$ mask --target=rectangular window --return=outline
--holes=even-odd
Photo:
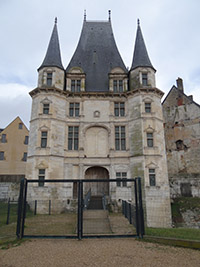
[[[145,112],[147,113],[151,113],[151,103],[145,103]]]
[[[115,126],[115,149],[118,150],[126,150],[126,139],[125,130],[125,126]]]
[[[47,146],[47,131],[42,131],[41,134],[41,146],[42,148],[46,148]]]
[[[80,107],[79,103],[70,103],[69,109],[69,113],[70,117],[75,117],[73,116],[78,117],[79,117],[79,105]]]
[[[147,86],[148,84],[148,78],[147,73],[142,73],[142,84],[143,86]]]
[[[150,186],[156,186],[156,178],[155,169],[149,169],[149,182]]]
[[[25,136],[25,139],[24,144],[28,145],[29,137],[30,136]]]
[[[6,138],[6,134],[2,134],[1,139],[1,143],[6,143],[7,142]]]
[[[125,172],[117,172],[116,175],[116,179],[123,179],[123,181],[117,181],[116,183],[117,187],[122,187],[120,186],[124,187],[127,187],[127,180],[126,182],[127,177],[127,173]]]
[[[43,114],[49,114],[49,103],[44,103],[43,106]]]
[[[27,161],[27,152],[24,152],[24,154],[22,160],[23,161]]]
[[[74,92],[80,92],[81,86],[81,80],[79,79],[77,80],[71,80],[71,91]]]
[[[77,126],[69,126],[68,129],[68,150],[78,150],[79,142],[79,127]]]
[[[23,124],[21,123],[19,123],[18,128],[18,129],[22,129],[23,128]]]
[[[124,102],[115,102],[114,105],[114,112],[115,116],[121,116],[121,117],[125,116],[125,107]]]
[[[153,133],[147,133],[147,146],[149,147],[153,147],[154,143],[153,145]]]
[[[38,177],[39,181],[38,185],[40,186],[44,186],[45,174],[45,169],[39,169],[39,173]]]
[[[52,78],[53,74],[54,73],[50,72],[48,73],[47,74],[47,86],[52,86]]]
[[[4,152],[2,151],[0,151],[0,160],[4,160],[5,159],[4,156]]]
[[[115,93],[122,92],[123,92],[123,80],[113,80],[113,90]]]

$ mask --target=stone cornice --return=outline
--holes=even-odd
[[[136,95],[144,93],[148,94],[149,93],[157,94],[160,98],[161,97],[165,94],[162,91],[157,88],[148,87],[140,88],[125,92],[121,93],[107,92],[85,92],[87,91],[76,92],[64,91],[54,87],[48,87],[50,88],[42,87],[37,87],[29,93],[31,97],[32,97],[38,94],[39,93],[55,93],[68,97],[80,97],[80,98],[84,97],[93,98],[91,97],[100,98],[104,97],[102,98],[108,97],[112,98],[117,97],[123,97],[128,98],[129,96]]]

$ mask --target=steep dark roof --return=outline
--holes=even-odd
[[[48,47],[46,55],[42,64],[38,69],[39,70],[44,67],[57,67],[61,69],[64,69],[62,64],[60,50],[59,40],[58,36],[57,25],[57,20],[56,18],[55,23],[51,37]]]
[[[137,31],[135,44],[134,51],[133,59],[131,69],[134,69],[138,67],[150,67],[154,69],[155,70],[149,58],[148,54],[143,37],[140,25],[138,19],[138,26]]]
[[[111,24],[110,20],[105,22],[95,21],[84,21],[82,31],[78,45],[74,54],[66,70],[68,73],[71,67],[81,67],[86,75],[86,91],[93,91],[97,92],[109,90],[109,82],[108,75],[113,68],[118,67],[122,68],[127,74],[127,70],[123,62],[118,50],[115,42]]]

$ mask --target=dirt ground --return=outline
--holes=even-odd
[[[156,266],[179,267],[196,267],[200,266],[200,251],[194,250],[160,245],[151,243],[141,242],[130,238],[118,239],[112,238],[114,239],[84,239],[80,241],[76,240],[57,240],[48,239],[36,240],[28,240],[19,246],[9,248],[9,249],[0,249],[0,267],[54,267],[93,266],[110,266],[123,266],[152,267]]]

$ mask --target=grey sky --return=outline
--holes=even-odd
[[[137,18],[140,18],[142,31],[150,58],[153,65],[157,70],[157,87],[166,93],[168,92],[178,77],[184,78],[184,86],[186,94],[193,94],[195,102],[200,103],[200,65],[199,61],[200,33],[200,15],[199,17],[200,4],[200,0],[145,0],[141,1],[133,0],[79,0],[75,1],[61,0],[54,1],[46,0],[0,0],[0,31],[1,35],[0,46],[0,128],[6,127],[16,116],[20,116],[29,128],[29,123],[31,107],[31,98],[28,93],[37,86],[37,69],[41,64],[44,58],[53,27],[55,17],[58,17],[58,28],[61,50],[63,65],[66,67],[75,50],[79,39],[82,26],[84,9],[87,9],[87,20],[108,20],[108,9],[112,11],[111,17],[113,30],[115,38],[118,48],[126,66],[130,67],[132,59],[137,25]]]

